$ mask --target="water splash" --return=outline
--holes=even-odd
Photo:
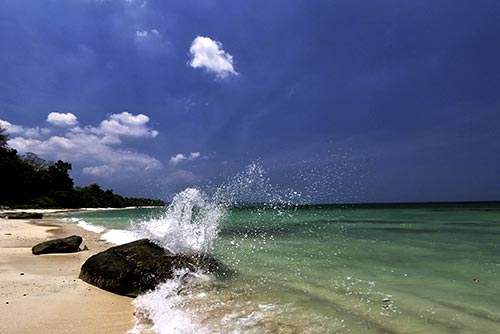
[[[300,200],[301,194],[290,189],[282,189],[272,185],[264,168],[258,163],[253,163],[218,187],[203,191],[197,188],[188,188],[176,195],[161,217],[132,224],[130,232],[137,236],[149,238],[162,247],[176,253],[211,253],[219,231],[219,224],[233,205],[250,204],[258,204],[265,207],[274,208],[278,206],[291,205]],[[250,328],[260,328],[262,322],[266,322],[268,318],[273,318],[279,307],[260,305],[258,309],[249,308],[233,313],[223,305],[233,305],[229,300],[213,302],[219,294],[212,295],[207,301],[209,289],[199,288],[200,281],[206,280],[207,276],[180,270],[174,278],[160,285],[154,290],[135,299],[134,304],[136,311],[136,324],[131,333],[208,333],[221,332],[219,328],[215,331],[209,315],[226,319],[225,328],[230,328],[231,319],[225,318],[223,314],[241,319],[232,325],[231,333],[249,332]]]
[[[169,251],[176,253],[210,253],[218,234],[220,221],[224,218],[229,209],[233,205],[256,203],[274,208],[278,206],[291,205],[300,201],[301,194],[291,189],[282,189],[272,185],[266,172],[260,163],[256,162],[249,165],[244,170],[217,187],[203,191],[197,188],[189,188],[175,195],[171,203],[160,217],[132,223],[129,231],[117,233],[110,231],[103,235],[104,239],[117,243],[124,243],[120,240],[130,241],[133,239],[148,238]]]
[[[188,188],[174,196],[172,203],[167,208],[164,214],[159,218],[140,222],[132,225],[132,231],[138,235],[148,238],[164,248],[169,250],[174,253],[210,253],[214,242],[217,236],[219,223],[226,212],[225,206],[210,200],[207,195],[200,190],[195,188]]]
[[[228,205],[258,204],[264,206],[286,206],[298,204],[302,202],[302,197],[301,193],[289,188],[284,189],[272,184],[265,168],[258,162],[254,162],[245,168],[242,172],[238,173],[216,188],[213,196],[216,201]]]

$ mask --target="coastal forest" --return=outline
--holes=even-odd
[[[117,208],[133,206],[162,206],[166,204],[162,201],[144,198],[135,198],[123,197],[110,190],[103,190],[97,183],[84,187],[75,187],[73,179],[68,175],[72,167],[70,163],[59,160],[55,162],[47,161],[32,153],[21,155],[14,149],[8,146],[8,137],[0,126],[0,207],[17,208],[81,208],[112,207]]]

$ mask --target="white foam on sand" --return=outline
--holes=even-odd
[[[70,223],[75,223],[86,230],[96,233],[103,233],[106,229],[105,227],[96,225],[89,223],[84,220],[76,218],[63,218],[62,221]]]

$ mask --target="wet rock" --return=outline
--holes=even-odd
[[[89,258],[82,266],[79,278],[88,283],[117,294],[134,297],[155,288],[160,283],[172,278],[175,269],[187,268],[192,271],[199,270],[206,272],[213,272],[219,269],[220,265],[212,256],[204,254],[189,255],[185,254],[174,254],[164,249],[147,239],[143,239],[134,242],[110,248]]]
[[[5,212],[0,214],[1,219],[2,218],[13,219],[40,219],[44,218],[42,213],[24,212]]]
[[[80,247],[79,247],[83,240],[82,237],[75,235],[65,238],[51,240],[35,245],[32,249],[32,253],[36,255],[54,253],[72,253],[80,251]]]

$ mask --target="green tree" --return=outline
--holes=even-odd
[[[52,189],[55,191],[59,190],[68,191],[73,189],[73,179],[69,176],[69,172],[72,168],[72,164],[59,160],[47,168],[47,171],[50,178],[51,184]]]
[[[0,196],[0,205],[10,205],[20,203],[26,203],[28,198],[30,198],[35,187],[34,181],[35,179],[34,170],[17,155],[17,151],[8,147],[7,142],[8,137],[5,135],[5,131],[3,128],[0,132],[0,183],[1,187]]]
[[[7,149],[7,143],[8,137],[5,132],[6,130],[0,126],[0,148],[3,149]]]
[[[30,152],[28,152],[21,156],[22,161],[23,160],[33,167],[34,170],[38,172],[42,170],[47,169],[52,163],[39,157],[39,156],[34,153]]]

